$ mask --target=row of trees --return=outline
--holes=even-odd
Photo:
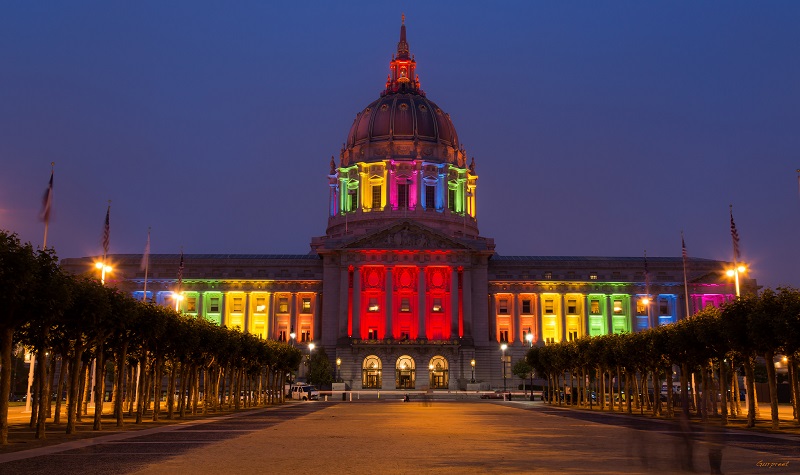
[[[690,318],[676,323],[637,333],[628,333],[589,337],[548,346],[531,348],[526,356],[526,362],[549,383],[549,402],[568,400],[572,404],[594,404],[592,394],[597,394],[597,405],[623,411],[623,403],[631,413],[633,407],[672,417],[674,407],[679,403],[686,415],[693,406],[704,420],[711,414],[720,415],[723,423],[727,423],[728,415],[737,416],[740,409],[738,373],[745,376],[747,400],[748,427],[754,426],[757,409],[754,379],[756,360],[764,359],[766,366],[773,429],[779,427],[776,371],[773,362],[777,354],[786,359],[795,422],[798,420],[798,397],[800,390],[797,373],[800,356],[800,291],[781,287],[776,291],[768,289],[757,295],[744,296],[726,304],[721,308],[707,307]],[[680,390],[673,394],[673,368],[680,368]],[[666,382],[667,400],[661,402],[661,382]],[[690,389],[690,380],[697,381],[696,387]]]
[[[185,417],[187,412],[216,411],[224,404],[236,407],[283,402],[286,373],[297,369],[302,360],[301,351],[287,344],[258,338],[252,335],[182,315],[171,309],[141,302],[113,288],[105,287],[94,279],[69,275],[62,271],[53,250],[36,250],[29,244],[22,244],[16,235],[0,230],[0,316],[0,444],[8,443],[8,402],[11,383],[12,353],[21,347],[30,348],[37,359],[31,420],[38,438],[45,438],[47,419],[52,416],[53,423],[60,423],[62,394],[66,392],[67,416],[66,433],[74,433],[76,422],[86,415],[90,398],[95,402],[93,428],[100,431],[107,376],[112,376],[112,404],[117,426],[123,426],[125,413],[139,424],[152,405],[152,418],[157,421],[161,414],[162,390],[166,381],[166,418]],[[53,411],[51,394],[57,395]]]

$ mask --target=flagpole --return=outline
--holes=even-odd
[[[46,192],[43,206],[44,206],[43,214],[44,226],[43,250],[47,248],[47,241],[49,224],[49,220],[50,210],[52,205],[54,162],[51,162],[51,175],[48,188]]]
[[[147,302],[147,285],[149,264],[150,244],[150,234],[152,228],[148,227],[147,243],[146,246],[144,258],[144,286],[142,302]]]
[[[687,253],[683,233],[681,230],[682,251],[683,271],[684,284],[685,294],[686,318],[690,317],[689,295],[688,291],[687,268],[686,269]]]
[[[733,249],[733,272],[735,285],[735,289],[736,297],[740,297],[740,288],[738,264],[739,245],[739,241],[738,232],[736,229],[732,212],[732,204],[729,204],[730,215],[731,225],[732,245]]]

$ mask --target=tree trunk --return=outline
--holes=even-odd
[[[38,413],[41,390],[41,378],[39,370],[41,368],[36,368],[39,352],[37,351],[31,354],[31,364],[35,366],[33,385],[31,391],[31,411],[29,425],[30,429],[35,429],[38,417]]]
[[[741,408],[740,389],[739,384],[738,371],[733,359],[731,361],[731,365],[732,373],[731,371],[733,398],[734,396],[734,403],[732,409],[734,417],[738,416],[741,412]]]
[[[46,418],[48,419],[52,418],[52,398],[50,395],[54,392],[55,382],[56,365],[57,359],[54,352],[50,359],[48,390],[45,392],[48,394],[47,401],[47,405]],[[56,398],[57,400],[61,398],[59,393]],[[63,361],[62,364],[63,367]]]
[[[83,350],[83,346],[81,342],[77,342],[75,346],[74,354],[71,360],[69,370],[69,391],[67,405],[67,421],[66,434],[71,434],[75,432],[75,424],[80,412],[81,392],[82,386],[80,378],[83,369],[86,365],[82,362]]]
[[[626,369],[624,373],[625,377],[625,382],[626,404],[626,409],[628,414],[632,414],[632,400],[630,388],[630,375],[628,370]]]
[[[136,397],[136,416],[135,423],[140,425],[143,421],[143,417],[145,402],[145,384],[147,369],[147,353],[145,350],[143,354],[139,359],[138,386]]]
[[[49,366],[47,360],[47,353],[42,346],[37,352],[38,377],[40,386],[38,404],[38,409],[35,438],[38,439],[46,439],[46,425],[47,411],[50,400],[50,390],[48,386],[49,379],[48,374]]]
[[[93,430],[98,431],[102,429],[102,415],[104,403],[105,389],[105,366],[104,341],[100,340],[97,344],[95,374],[94,397],[95,402],[93,426]]]
[[[681,374],[680,378],[681,388],[681,407],[684,417],[688,420],[689,416],[689,412],[688,375],[688,364],[684,363],[681,366]]]
[[[167,406],[167,419],[173,419],[175,406],[175,396],[177,365],[177,363],[174,359],[171,363],[168,383]]]
[[[755,400],[755,392],[754,375],[753,360],[751,356],[745,357],[744,365],[746,381],[747,403],[747,409],[748,411],[746,428],[755,427],[755,408],[757,404]]]
[[[700,376],[701,374],[701,382],[703,394],[702,395],[702,400],[699,409],[700,414],[702,422],[707,422],[708,418],[709,396],[710,389],[709,384],[707,367],[705,365],[701,367]]]
[[[78,391],[79,399],[77,400],[76,413],[76,422],[82,422],[82,418],[84,411],[84,401],[86,394],[86,384],[85,384],[87,377],[88,365],[88,361],[83,361],[81,358],[80,365],[79,380],[75,383],[79,385]]]
[[[667,397],[667,416],[672,419],[674,415],[674,410],[673,373],[673,366],[671,365],[667,368],[666,373]],[[660,394],[660,387],[659,389],[659,396]]]
[[[788,358],[791,371],[790,379],[792,399],[793,409],[793,418],[795,422],[800,423],[800,404],[797,399],[800,398],[800,380],[797,373],[798,370],[797,361],[793,353]]]
[[[0,331],[0,394],[7,395],[11,394],[12,352],[14,328],[4,327]],[[8,397],[0,397],[0,445],[7,445],[9,428],[8,421],[8,412],[9,404]]]
[[[160,416],[161,400],[161,389],[163,385],[163,359],[161,354],[157,354],[155,358],[153,373],[153,398],[154,402],[152,420],[153,422],[157,422]]]
[[[124,427],[124,412],[123,407],[125,379],[127,358],[127,351],[129,343],[126,339],[122,344],[117,353],[115,378],[114,393],[114,412],[116,419],[116,427]]]
[[[766,364],[768,382],[769,384],[769,389],[771,413],[772,430],[779,430],[778,396],[777,398],[777,384],[774,360],[774,350],[768,350],[764,356]]]
[[[67,371],[69,360],[68,353],[65,352],[60,356],[61,362],[57,387],[57,395],[53,419],[54,424],[60,424],[60,415],[62,407],[62,395],[64,394],[65,390]]]
[[[720,412],[721,416],[721,425],[727,425],[728,419],[728,386],[727,361],[722,357],[719,361],[719,378],[721,398],[721,408]]]

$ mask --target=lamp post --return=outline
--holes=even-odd
[[[434,366],[431,362],[429,365],[429,387],[430,389],[434,389],[434,376],[433,369],[434,371]]]
[[[726,271],[726,276],[734,278],[735,286],[735,290],[737,298],[740,297],[740,284],[739,275],[745,273],[747,269],[744,265],[739,264],[733,268]]]
[[[184,296],[180,293],[173,293],[173,297],[175,301],[175,308],[176,312],[180,311],[180,306],[181,302],[184,298]]]
[[[528,342],[530,347],[534,346],[533,345],[533,335],[531,331],[529,330],[525,337],[526,341]]]
[[[471,365],[472,374],[471,379],[471,383],[475,384],[475,377],[474,379],[476,360],[474,359],[472,359],[470,363]]]
[[[308,369],[307,382],[309,383],[313,382],[311,380],[312,360],[311,358],[314,348],[315,348],[315,344],[313,342],[308,344],[309,351],[308,360]]]
[[[112,267],[105,264],[105,262],[104,262],[99,261],[95,263],[95,268],[99,270],[100,270],[101,276],[101,285],[104,285],[105,279],[106,274],[112,272],[113,268]]]
[[[505,352],[508,346],[506,343],[502,343],[500,347],[502,354],[503,376],[503,387],[504,393],[507,389],[506,384],[506,367]]]
[[[336,382],[339,382],[340,368],[342,362],[341,358],[337,357],[336,362],[336,371],[335,378],[334,378]]]
[[[294,341],[296,337],[296,333],[292,330],[289,335],[290,339],[290,343],[293,348],[294,346]]]

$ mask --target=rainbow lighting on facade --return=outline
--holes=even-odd
[[[410,50],[404,20],[400,27],[400,40],[389,64],[389,73],[377,97],[355,116],[338,156],[320,160],[320,187],[327,168],[328,216],[324,235],[311,238],[309,253],[291,255],[187,254],[180,288],[183,299],[174,299],[180,254],[152,254],[146,295],[140,254],[112,255],[114,280],[111,284],[155,304],[177,308],[190,318],[199,318],[271,339],[323,350],[336,368],[336,379],[352,390],[503,388],[505,365],[497,365],[498,347],[509,363],[521,359],[530,347],[608,334],[640,331],[681,320],[710,305],[719,306],[736,297],[735,285],[724,273],[732,264],[698,257],[687,260],[687,287],[683,283],[682,257],[635,257],[504,256],[495,251],[494,239],[480,235],[477,217],[477,179],[475,160],[466,155],[450,116],[422,91],[416,61]],[[91,270],[96,258],[64,259],[63,267],[77,274]],[[756,281],[742,276],[741,289],[746,292],[756,289]]]

